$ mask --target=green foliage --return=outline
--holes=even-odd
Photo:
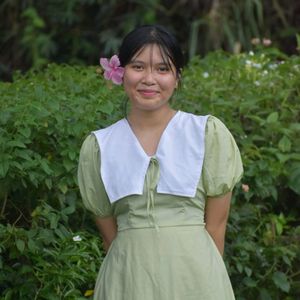
[[[92,130],[107,126],[122,117],[124,94],[121,87],[111,86],[104,82],[97,67],[85,67],[49,64],[43,71],[32,71],[23,76],[16,74],[13,83],[0,83],[0,204],[0,217],[3,224],[0,228],[0,291],[5,299],[80,299],[85,291],[92,288],[102,256],[102,251],[91,221],[82,207],[76,180],[76,171],[80,147],[86,135]],[[183,75],[182,89],[175,95],[173,105],[178,109],[201,114],[212,114],[222,119],[232,132],[241,150],[245,169],[243,184],[249,184],[250,190],[246,194],[239,185],[235,193],[228,229],[226,260],[238,300],[251,299],[295,300],[300,291],[300,266],[299,187],[300,159],[299,155],[300,69],[300,60],[298,56],[288,57],[274,49],[262,52],[258,49],[256,53],[232,55],[221,52],[212,53],[203,59],[196,57],[192,60]],[[75,242],[72,238],[79,234],[83,241]]]
[[[31,228],[27,230],[9,224],[6,226],[0,224],[0,234],[1,238],[0,253],[0,292],[4,300],[17,299],[87,299],[83,297],[86,290],[93,288],[93,284],[103,257],[98,238],[92,233],[78,231],[74,234],[68,224],[68,216],[73,210],[70,206],[59,212],[45,203],[41,206],[38,206],[32,213],[32,221]]]

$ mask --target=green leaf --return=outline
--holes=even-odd
[[[290,140],[287,136],[283,136],[280,140],[278,144],[279,149],[283,152],[289,152],[291,149],[292,144]]]
[[[67,185],[63,183],[59,183],[58,186],[61,192],[64,194],[68,191],[68,186]]]
[[[0,123],[1,125],[5,125],[7,123],[11,116],[11,113],[7,111],[1,111],[0,114]]]
[[[267,118],[267,123],[274,123],[278,121],[279,114],[277,113],[279,112],[272,112]]]
[[[6,175],[9,169],[9,162],[7,161],[0,161],[0,178],[4,178]]]
[[[236,266],[240,274],[241,272],[242,274],[243,268],[242,264],[238,262]]]
[[[291,260],[288,258],[290,257],[288,257],[285,255],[282,257],[284,262],[290,267],[291,267]]]
[[[27,138],[29,138],[31,134],[31,130],[30,127],[26,127],[24,128],[19,128],[19,132],[24,136]]]
[[[292,158],[291,154],[283,154],[278,152],[276,153],[275,154],[277,158],[278,158],[281,163],[285,163],[287,161]]]
[[[269,290],[267,290],[263,288],[263,289],[260,290],[260,299],[263,300],[272,300],[272,298],[268,291]]]
[[[73,161],[72,161],[69,159],[64,159],[63,161],[63,165],[66,169],[68,171],[72,170],[75,166]]]
[[[247,286],[252,288],[257,286],[257,284],[253,279],[249,277],[245,277],[243,280],[244,284]]]
[[[102,103],[101,104],[99,108],[100,111],[107,114],[111,114],[113,112],[114,106],[112,103],[107,101],[108,102]]]
[[[48,177],[45,181],[45,183],[49,190],[51,190],[53,185],[52,184],[52,180],[49,178]]]
[[[62,214],[63,213],[67,215],[70,215],[71,214],[76,210],[75,206],[69,206],[65,208],[62,210]]]
[[[296,193],[299,195],[300,195],[300,163],[296,163],[290,168],[289,173],[288,182],[288,186]]]
[[[10,289],[6,289],[5,292],[5,296],[4,300],[13,300],[14,290]]]
[[[252,273],[252,271],[249,267],[245,267],[244,269],[246,274],[247,274],[248,277],[250,277]]]
[[[16,242],[16,246],[18,250],[22,253],[24,251],[25,247],[25,242],[23,240],[19,239],[17,239]]]
[[[276,220],[275,225],[277,234],[280,235],[282,234],[283,230],[283,225],[279,222],[281,221]]]
[[[35,253],[35,251],[36,251],[38,247],[37,247],[35,242],[33,241],[35,240],[29,239],[28,242],[28,248],[31,252]]]
[[[76,156],[76,152],[74,151],[70,151],[69,150],[68,155],[71,160],[75,160]]]
[[[16,140],[12,140],[14,141],[9,141],[7,144],[8,146],[13,147],[26,148],[26,145],[20,141]]]
[[[59,219],[59,215],[58,215],[54,213],[50,213],[49,215],[50,223],[50,228],[53,229],[57,228],[58,223]]]
[[[52,173],[52,171],[49,166],[47,161],[45,160],[41,160],[41,164],[40,162],[41,167],[45,172],[47,175],[51,175]]]
[[[285,292],[289,292],[290,288],[290,284],[287,277],[283,272],[278,271],[273,274],[272,279],[276,286],[281,289],[281,290]]]
[[[19,272],[23,275],[23,274],[31,273],[33,272],[33,268],[27,265],[23,265],[25,266],[22,266]],[[31,274],[27,274],[29,275]]]

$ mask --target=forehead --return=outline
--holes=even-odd
[[[170,59],[167,54],[165,49],[157,44],[147,44],[136,52],[132,58],[131,61],[139,60],[155,62],[157,61],[169,64],[170,63],[171,63]]]

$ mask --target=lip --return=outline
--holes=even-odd
[[[154,90],[151,90],[141,89],[139,90],[138,91],[138,92],[145,96],[153,96],[158,94],[158,91]]]

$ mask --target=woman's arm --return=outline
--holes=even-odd
[[[116,219],[113,217],[102,218],[96,217],[95,219],[96,225],[98,229],[103,240],[103,242],[104,250],[107,252],[110,246],[112,241],[113,241],[117,234],[117,226]]]
[[[219,197],[212,197],[207,199],[205,211],[205,215],[206,229],[214,241],[221,255],[223,256],[226,227],[228,216],[229,214],[230,204],[232,193],[231,192]]]

